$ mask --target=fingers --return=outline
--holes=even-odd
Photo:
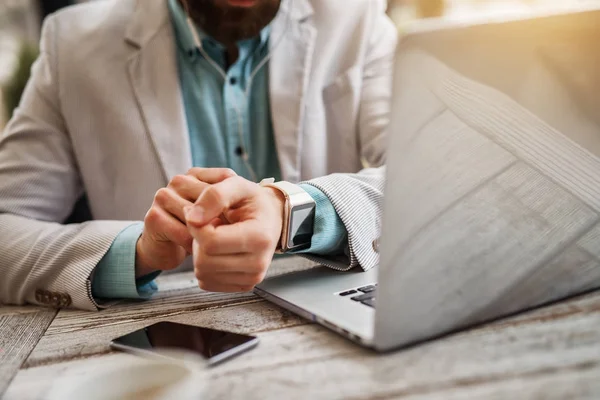
[[[186,225],[185,209],[193,204],[203,192],[213,184],[235,176],[234,172],[229,169],[212,169],[192,168],[187,175],[178,175],[173,177],[166,188],[162,188],[157,191],[152,205],[144,220],[144,229],[141,240],[136,245],[136,260],[142,260],[140,264],[148,269],[169,269],[180,264],[186,254],[191,254],[193,239]],[[228,223],[227,219],[220,215],[217,222]]]
[[[189,227],[189,230],[192,235],[201,245],[201,251],[208,255],[216,256],[221,255],[261,252],[268,252],[273,251],[272,246],[272,241],[263,228],[255,220],[250,220],[231,224],[210,224],[206,225],[201,228]]]
[[[226,168],[199,168],[195,167],[190,169],[187,174],[188,175],[193,177],[200,181],[210,184],[215,184],[237,175],[232,169]]]
[[[250,277],[255,277],[258,282],[262,281],[262,277],[270,265],[272,258],[264,256],[257,256],[254,254],[248,253],[232,255],[220,255],[214,256],[201,252],[197,252],[194,256],[194,260],[199,264],[196,273],[198,279],[207,280],[212,276],[220,274],[236,274],[247,275]]]
[[[211,181],[218,178],[231,176],[234,172],[228,169],[212,169],[192,168],[187,175],[177,175],[173,177],[166,188],[159,189],[155,197],[155,201],[162,207],[181,221],[185,221],[184,208],[192,205],[198,198],[211,184],[209,182],[198,180],[203,178]]]
[[[258,185],[243,178],[235,176],[214,184],[204,189],[194,205],[185,209],[187,227],[194,238],[193,245],[194,267],[201,288],[209,291],[236,292],[250,290],[264,278],[270,264],[278,239],[281,234],[281,212],[270,196],[261,196],[266,192]]]
[[[172,178],[167,187],[177,193],[181,197],[186,200],[192,203],[196,201],[203,191],[211,185],[205,182],[200,181],[193,176],[187,175],[177,175]]]
[[[192,254],[192,245],[193,239],[189,231],[185,225],[171,214],[159,207],[152,207],[146,215],[144,221],[145,229],[151,232],[154,232],[155,240],[167,242],[170,241],[184,248],[188,253]]]
[[[199,227],[218,217],[226,210],[246,200],[255,196],[259,193],[260,186],[243,178],[235,176],[206,188],[197,200],[194,206],[190,209],[186,215],[187,224]]]
[[[177,175],[172,178],[167,187],[174,191],[183,198],[192,202],[195,202],[202,192],[212,184],[217,183],[229,178],[237,176],[233,170],[226,168],[192,168],[184,175]]]
[[[185,222],[184,208],[193,204],[190,201],[186,200],[179,195],[173,190],[168,188],[162,188],[157,191],[154,200],[155,204],[176,218],[183,223]]]
[[[202,244],[194,240],[194,263],[196,276],[202,289],[215,292],[231,292],[248,291],[263,280],[271,261],[271,257],[258,256],[254,254],[245,254],[213,256],[208,255],[201,250]]]

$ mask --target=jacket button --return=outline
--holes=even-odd
[[[379,253],[379,243],[380,239],[378,238],[379,239],[375,239],[372,243],[373,250],[377,253]]]
[[[42,289],[38,289],[35,293],[35,298],[38,303],[45,305],[49,305],[55,308],[62,308],[70,306],[72,304],[72,300],[69,294],[54,292],[50,292]]]
[[[70,306],[72,301],[70,295],[66,294],[61,294],[59,305],[59,307],[63,308],[66,307]]]

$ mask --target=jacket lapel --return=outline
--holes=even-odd
[[[168,13],[167,2],[163,0],[144,0],[137,3],[134,14],[126,34],[126,41],[135,48],[127,66],[130,80],[146,127],[146,131],[153,146],[167,181],[175,175],[186,172],[192,165],[188,129],[182,97],[175,53],[175,40]]]
[[[310,20],[313,10],[308,0],[296,0],[292,2],[283,0],[281,10],[273,23],[270,41],[272,54],[270,62],[270,93],[271,111],[278,155],[283,179],[293,182],[300,181],[302,139],[303,121],[305,105],[304,100],[308,85],[316,34],[316,30]]]

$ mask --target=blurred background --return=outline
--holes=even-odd
[[[546,9],[569,7],[585,4],[600,3],[598,0],[388,0],[388,11],[393,20],[400,26],[424,18],[440,17],[450,20],[467,20],[471,18],[492,17],[498,17],[514,15],[521,15]]]
[[[31,64],[36,57],[41,22],[45,16],[61,8],[72,4],[99,0],[0,0],[0,131],[20,99],[21,92],[28,78]],[[516,15],[524,15],[544,9],[576,6],[589,3],[600,4],[600,0],[388,0],[388,13],[401,31],[406,27],[428,18],[438,18],[442,20],[465,21],[476,18],[497,17]]]

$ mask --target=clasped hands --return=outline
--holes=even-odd
[[[188,255],[193,255],[194,270],[201,289],[217,292],[238,292],[249,291],[264,278],[280,239],[283,222],[284,197],[278,190],[261,186],[236,175],[232,170],[219,168],[192,168],[187,174],[174,176],[166,188],[161,188],[156,194],[151,207],[145,216],[143,232],[136,245],[136,278],[160,270],[171,270],[180,265]]]

